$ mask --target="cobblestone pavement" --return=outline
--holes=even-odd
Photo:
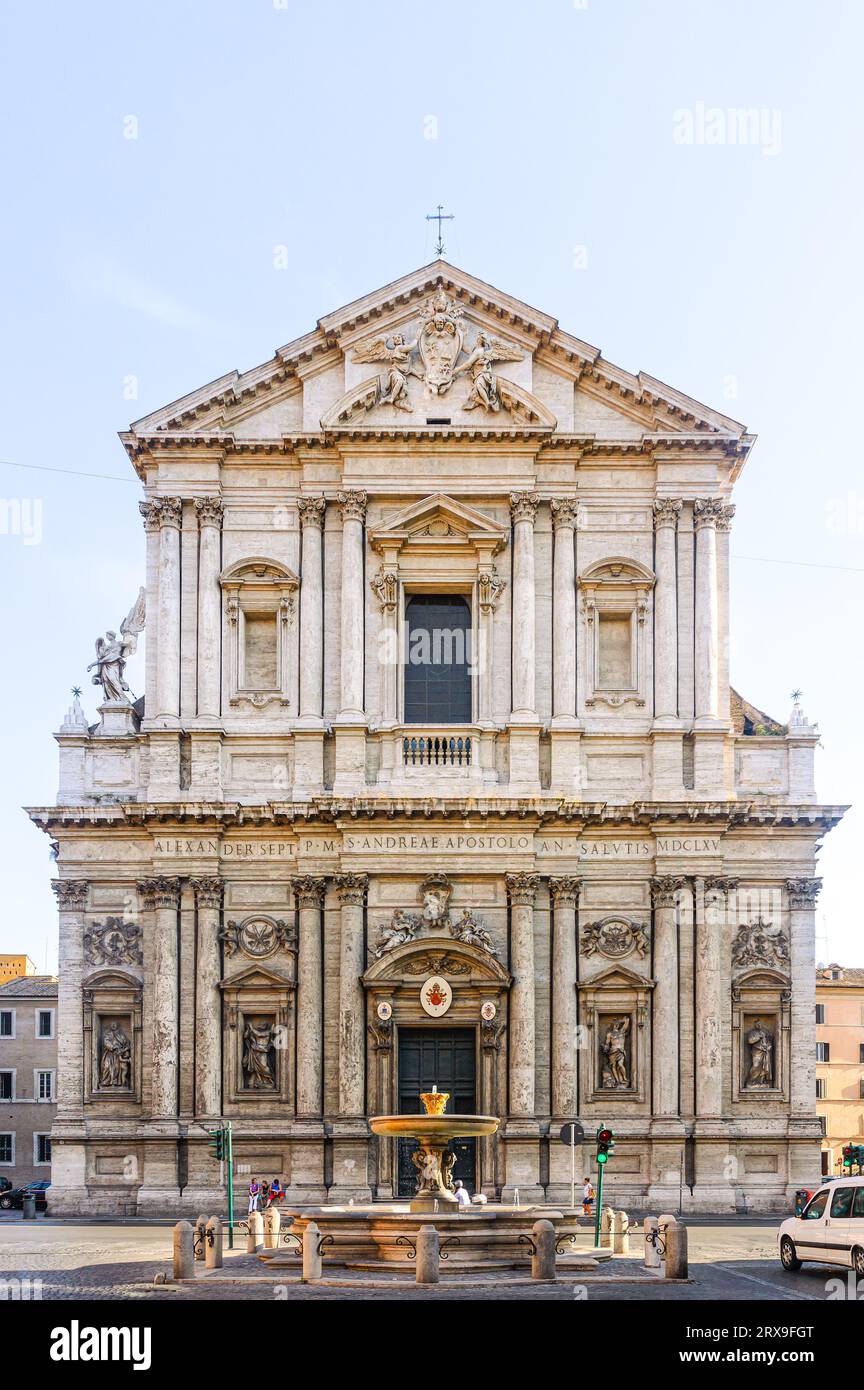
[[[170,1227],[82,1226],[44,1221],[33,1223],[0,1222],[0,1279],[23,1278],[40,1279],[42,1300],[262,1301],[377,1301],[400,1300],[639,1301],[798,1301],[825,1300],[847,1271],[809,1264],[795,1276],[782,1272],[776,1257],[776,1228],[775,1224],[698,1226],[690,1229],[691,1283],[671,1285],[645,1277],[639,1258],[616,1258],[600,1272],[585,1278],[562,1270],[558,1285],[531,1285],[504,1274],[484,1286],[467,1276],[448,1275],[439,1287],[419,1289],[408,1281],[386,1287],[370,1286],[368,1279],[333,1269],[324,1272],[341,1283],[305,1287],[291,1270],[283,1282],[267,1276],[260,1261],[241,1253],[226,1254],[226,1267],[218,1278],[199,1278],[194,1285],[153,1285],[154,1274],[171,1275],[171,1231]],[[234,1273],[248,1283],[227,1282]]]

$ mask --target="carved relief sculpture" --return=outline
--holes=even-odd
[[[389,925],[384,925],[380,928],[377,945],[375,951],[375,956],[378,960],[387,952],[416,939],[416,930],[420,924],[418,918],[401,910],[397,910],[394,914]]]
[[[295,930],[284,920],[261,916],[252,916],[240,922],[231,919],[218,935],[225,944],[227,955],[232,956],[238,951],[254,959],[266,958],[281,947],[295,950]]]
[[[732,967],[742,967],[763,966],[772,967],[776,965],[785,966],[789,964],[789,949],[787,936],[781,929],[763,921],[761,917],[754,923],[741,925],[732,946]]]
[[[626,1053],[626,1048],[631,1020],[626,1016],[618,1016],[610,1022],[601,1046],[606,1062],[602,1069],[602,1086],[607,1089],[622,1088],[629,1088],[630,1084]]]
[[[499,381],[492,369],[495,361],[514,361],[523,359],[523,352],[481,331],[477,336],[473,349],[464,363],[457,367],[453,373],[454,377],[466,372],[470,373],[472,381],[471,391],[464,404],[464,410],[469,411],[479,407],[495,413],[501,409],[502,401],[499,391]]]
[[[584,955],[589,956],[598,953],[610,958],[620,958],[635,949],[641,958],[645,957],[649,948],[649,938],[644,928],[637,923],[624,918],[608,917],[584,928],[581,937],[581,950]]]
[[[244,1042],[242,1062],[244,1088],[252,1090],[275,1090],[276,1086],[275,1072],[274,1029],[272,1022],[265,1020],[257,1023],[249,1019],[244,1030]]]
[[[135,653],[139,634],[145,626],[146,608],[145,588],[139,588],[138,597],[121,625],[119,639],[113,630],[108,631],[105,638],[98,638],[95,645],[96,660],[87,667],[88,672],[96,668],[96,673],[92,678],[93,685],[102,685],[104,702],[126,705],[131,703],[129,697],[132,692],[125,680],[125,668],[127,660]]]
[[[99,1067],[99,1089],[129,1089],[131,1073],[131,1043],[119,1023],[114,1019],[108,1024],[103,1033],[101,1044]]]
[[[471,910],[466,908],[462,912],[461,918],[457,921],[450,921],[449,928],[452,935],[458,940],[466,944],[479,947],[495,957],[497,953],[488,930],[478,921]]]
[[[745,1038],[750,1051],[750,1064],[744,1087],[746,1089],[773,1087],[773,1059],[774,1039],[772,1034],[758,1018]]]
[[[409,375],[420,376],[419,370],[411,364],[411,356],[417,346],[417,338],[407,343],[402,334],[395,334],[391,337],[380,336],[366,340],[354,349],[353,360],[358,363],[387,362],[388,370],[378,380],[377,391],[374,398],[364,405],[367,410],[378,404],[390,404],[401,410],[411,412],[413,408],[408,399],[407,382]]]
[[[141,927],[135,923],[126,923],[119,917],[109,917],[104,924],[94,924],[86,929],[84,935],[84,949],[86,962],[93,965],[141,964],[143,960],[141,945]]]

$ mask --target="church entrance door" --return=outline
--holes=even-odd
[[[398,1062],[398,1112],[404,1114],[421,1113],[423,1108],[419,1093],[432,1090],[433,1085],[450,1094],[446,1113],[467,1114],[476,1113],[476,1042],[474,1029],[443,1029],[431,1028],[399,1029]],[[408,1198],[415,1194],[417,1174],[410,1157],[417,1144],[412,1140],[397,1140],[397,1197]],[[459,1178],[473,1195],[476,1183],[476,1140],[460,1139],[453,1146],[456,1156],[454,1179]]]

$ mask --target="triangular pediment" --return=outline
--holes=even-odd
[[[752,441],[741,424],[644,373],[629,373],[606,360],[598,348],[562,330],[554,317],[440,259],[407,274],[321,317],[313,330],[277,349],[270,359],[245,372],[232,371],[137,421],[121,438],[140,471],[144,471],[143,457],[156,449],[223,448],[228,451],[282,452],[309,435],[383,432],[477,434],[540,432],[602,446],[617,443],[665,447],[667,437],[682,444],[720,442],[743,459]]]
[[[235,974],[228,975],[218,983],[221,990],[238,988],[251,989],[274,987],[293,989],[295,984],[287,975],[260,964],[254,964],[240,970]]]
[[[435,493],[396,512],[370,531],[370,543],[377,549],[423,540],[426,545],[451,544],[455,541],[492,544],[493,552],[507,544],[509,537],[509,529],[464,502],[441,493]]]
[[[649,990],[654,988],[656,983],[654,980],[630,970],[622,965],[612,965],[589,977],[580,979],[578,986],[580,990],[610,990],[626,989]]]

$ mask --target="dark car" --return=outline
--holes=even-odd
[[[4,1192],[12,1188],[12,1184],[10,1180],[4,1177],[0,1177],[0,1193]]]
[[[38,1181],[16,1188],[0,1191],[0,1210],[22,1209],[24,1196],[31,1193],[35,1195],[36,1201],[36,1209],[44,1211],[47,1207],[47,1192],[50,1185],[49,1181]]]

